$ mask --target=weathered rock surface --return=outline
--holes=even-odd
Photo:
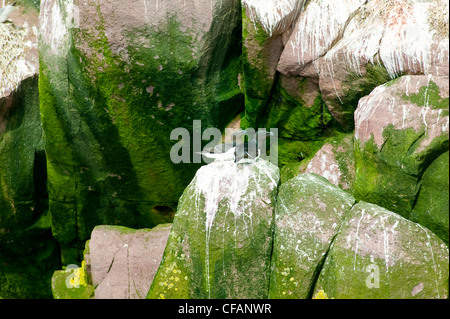
[[[51,297],[50,279],[54,270],[59,268],[59,262],[57,246],[51,235],[51,227],[47,201],[45,156],[39,110],[37,37],[36,39],[38,15],[36,9],[24,6],[20,3],[17,10],[10,15],[10,21],[0,24],[0,229],[0,298],[46,298]]]
[[[438,236],[448,245],[449,243],[449,152],[446,152],[433,161],[424,173],[420,181],[419,186],[420,187],[418,197],[410,216],[410,220],[417,222],[422,225],[431,230]]]
[[[385,299],[448,299],[449,262],[449,250],[445,243],[429,230],[379,206],[363,202],[358,202],[347,215],[329,251],[316,285],[314,295],[326,294],[328,298],[343,299],[370,299],[374,298]]]
[[[256,0],[242,0],[243,20],[243,53],[242,51],[243,62],[245,102],[245,116],[243,120],[243,127],[255,127],[263,114],[269,99],[272,88],[275,82],[275,76],[278,62],[283,50],[283,37],[285,32],[290,32],[290,27],[300,12],[305,0],[283,0],[281,1],[269,0],[260,1]]]
[[[277,199],[277,204],[275,216],[274,246],[272,256],[272,264],[270,290],[270,298],[287,298],[304,299],[309,298],[329,247],[339,229],[345,212],[350,209],[355,202],[354,198],[324,178],[315,174],[303,174],[297,176],[280,186]]]
[[[161,264],[148,294],[147,298],[267,298],[269,290],[270,257],[272,248],[273,226],[273,218],[279,175],[277,167],[261,159],[249,163],[237,164],[232,161],[214,162],[199,169],[194,179],[182,195]]]
[[[278,64],[278,69],[282,74],[318,78],[323,99],[334,118],[347,130],[353,130],[353,114],[360,98],[370,93],[375,87],[403,74],[430,74],[442,76],[448,75],[449,48],[448,35],[448,3],[444,1],[428,2],[397,0],[388,2],[380,0],[371,1],[351,0],[338,2],[330,1],[312,1],[307,4],[298,18]]]
[[[430,76],[404,76],[386,84],[378,87],[369,95],[360,100],[355,116],[355,158],[356,172],[354,184],[354,194],[357,199],[374,203],[408,218],[419,190],[418,183],[424,171],[437,156],[448,150],[449,114],[449,89],[448,78]]]
[[[170,230],[171,224],[159,225],[152,229],[143,229],[135,230],[119,226],[98,226],[94,228],[89,244],[89,254],[86,261],[95,291],[95,299],[141,299],[145,298],[161,261]]]
[[[314,173],[324,177],[332,183],[344,190],[352,191],[355,172],[354,153],[354,147],[353,134],[346,134],[326,142],[323,147],[319,150],[309,162],[304,172],[307,173]]]
[[[192,3],[184,1],[67,1],[43,0],[41,5],[39,50],[41,59],[40,78],[41,111],[46,144],[50,207],[54,235],[60,244],[63,252],[63,263],[70,263],[80,259],[83,241],[87,239],[95,226],[101,224],[118,224],[129,227],[145,228],[172,220],[178,198],[198,168],[197,164],[174,165],[168,155],[175,142],[170,140],[170,132],[177,127],[192,128],[194,119],[201,120],[203,127],[224,127],[239,111],[243,100],[239,86],[241,39],[241,16],[239,0],[203,0]]]
[[[16,10],[12,12],[9,18],[10,22],[0,23],[0,50],[2,53],[0,57],[0,98],[8,96],[17,88],[24,79],[34,76],[39,72],[39,59],[37,49],[37,37],[39,22],[39,9],[29,5],[29,1],[19,1]]]
[[[91,282],[84,259],[81,266],[74,264],[69,265],[63,270],[55,271],[51,279],[52,294],[54,299],[93,299],[94,295],[94,287]]]

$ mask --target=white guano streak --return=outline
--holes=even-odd
[[[327,0],[321,1],[311,1],[306,7],[304,12],[302,12],[297,22],[295,34],[291,38],[290,44],[292,45],[293,55],[297,55],[298,63],[302,66],[316,59],[325,53],[331,46],[342,30],[342,28],[351,14],[365,2],[364,0],[347,0],[341,1]],[[310,58],[305,61],[305,54]]]
[[[235,217],[235,225],[238,218],[243,217],[248,219],[250,231],[252,231],[252,210],[248,208],[255,200],[263,195],[263,190],[260,186],[260,181],[255,179],[257,176],[252,165],[238,165],[231,161],[226,161],[222,162],[214,162],[199,169],[196,176],[195,185],[197,190],[195,195],[198,199],[204,197],[206,218],[205,223],[205,273],[208,295],[210,298],[209,246],[212,227],[221,202],[227,205],[227,211],[231,212]],[[269,178],[272,184],[277,184],[273,176],[274,172],[267,167],[258,164],[256,160],[254,164],[262,170]],[[256,189],[249,192],[248,188],[250,180]],[[237,230],[235,226],[234,232],[235,240],[237,240]]]
[[[425,3],[415,2],[412,11],[404,10],[403,19],[398,19],[402,22],[396,23],[392,23],[386,30],[380,45],[380,57],[384,64],[391,78],[397,77],[406,69],[411,69],[416,72],[420,72],[426,74],[429,72],[431,63],[431,45],[433,41],[433,32],[430,31],[427,19],[428,13],[429,3]]]
[[[435,282],[436,284],[437,298],[440,299],[439,286],[437,278],[437,271],[436,264],[432,247],[430,239],[430,236],[427,230],[422,225],[418,224],[417,224],[425,233],[427,237],[427,243],[426,245],[430,248],[431,256],[433,262],[434,272]]]
[[[263,28],[270,36],[277,31],[283,30],[295,21],[303,6],[304,0],[242,0],[242,4],[246,7],[248,11],[247,15],[252,21],[255,26],[258,21]],[[290,19],[286,19],[288,15],[290,15]]]
[[[353,270],[356,270],[356,260],[357,254],[359,247],[359,232],[360,224],[364,216],[365,212],[364,208],[361,212],[361,217],[358,222],[357,227],[356,233],[355,235],[356,241],[356,245],[354,257],[354,266]]]
[[[55,54],[63,55],[68,52],[70,45],[71,38],[68,33],[68,29],[60,5],[58,1],[53,2],[53,6],[50,7],[51,1],[44,1],[41,9],[40,26],[40,33],[45,43],[50,46],[51,50]],[[63,2],[64,4],[64,9],[73,6],[73,0],[67,0]]]

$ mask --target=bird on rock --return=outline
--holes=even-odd
[[[15,2],[10,5],[8,5],[2,8],[0,8],[0,23],[4,23],[9,17],[12,12],[17,9],[15,6],[18,3],[16,2]]]
[[[218,153],[206,151],[198,152],[197,153],[202,155],[208,158],[213,159],[216,161],[229,161],[234,160],[235,153],[236,147],[232,147],[225,152],[216,152]]]
[[[210,153],[220,154],[228,151],[232,148],[235,147],[241,143],[240,139],[246,132],[246,130],[240,130],[242,131],[235,132],[231,135],[232,141],[232,142],[221,143],[214,146],[215,147],[205,148],[203,149],[205,153],[209,152]]]
[[[253,137],[250,141],[239,144],[236,148],[235,153],[235,162],[237,163],[243,159],[258,159],[261,154],[261,149],[267,146],[265,142],[267,137],[268,137],[274,134],[271,132],[267,132],[263,130],[259,130]]]

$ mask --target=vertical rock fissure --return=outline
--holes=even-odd
[[[324,254],[322,258],[319,262],[317,266],[314,271],[309,289],[306,300],[307,299],[312,299],[314,293],[315,287],[323,268],[326,260],[336,238],[340,232],[342,225],[346,218],[346,216],[352,209],[357,203],[357,201],[356,200],[353,204],[347,211],[343,216],[340,224],[335,234],[332,238],[329,245],[327,250]]]
[[[272,263],[274,247],[275,239],[275,233],[276,223],[275,225],[276,219],[275,220],[276,214],[276,208],[278,204],[278,197],[279,187],[281,183],[281,179],[280,178],[276,187],[276,192],[275,196],[276,200],[273,207],[272,222],[272,241],[270,249],[269,261],[268,282],[268,291],[267,296],[271,295],[270,294],[270,288],[272,269]]]

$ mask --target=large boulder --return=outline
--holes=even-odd
[[[354,143],[353,134],[344,134],[326,141],[322,148],[320,149],[308,163],[303,173],[314,173],[324,177],[330,181],[333,184],[340,187],[342,189],[351,192],[353,188],[353,183],[355,174],[354,151]]]
[[[37,39],[38,11],[22,1],[10,16],[10,22],[0,23],[0,198],[0,298],[51,298],[50,279],[54,270],[59,268],[58,248],[56,242],[52,239],[50,219],[48,212],[45,157],[39,108]]]
[[[171,224],[163,224],[151,229],[133,229],[121,226],[100,225],[94,228],[91,238],[86,241],[83,260],[80,266],[76,264],[70,264],[63,270],[55,271],[52,278],[52,291],[54,299],[144,299],[147,293],[161,261],[170,230]]]
[[[278,62],[283,51],[285,35],[290,33],[290,27],[300,12],[305,1],[303,0],[266,0],[262,1],[256,0],[242,0],[242,6],[243,14],[242,29],[243,35],[242,52],[244,77],[245,107],[245,116],[243,120],[242,126],[246,128],[247,126],[254,127],[259,123],[269,100],[274,85]]]
[[[61,246],[63,264],[80,261],[83,244],[97,224],[108,224],[139,228],[149,227],[172,220],[179,197],[200,165],[187,163],[179,165],[172,162],[169,155],[171,148],[177,141],[170,140],[170,131],[179,127],[192,130],[194,120],[201,120],[203,128],[210,127],[224,128],[241,108],[243,99],[239,85],[241,41],[241,22],[240,0],[203,0],[192,3],[177,1],[94,1],[73,1],[43,0],[41,4],[39,49],[41,59],[39,79],[42,117],[47,158],[50,209],[52,216],[53,233]]]
[[[287,298],[304,299],[309,298],[330,245],[339,229],[344,215],[352,206],[355,202],[354,198],[324,178],[315,174],[303,174],[297,176],[280,186],[278,194],[275,218],[274,245],[272,256],[272,264],[270,290],[270,298]]]
[[[159,225],[152,229],[142,229],[136,230],[118,226],[98,226],[94,228],[89,243],[89,253],[86,259],[86,265],[92,279],[92,283],[95,288],[95,299],[141,299],[145,298],[158,268],[160,264],[170,230],[171,224]]]
[[[448,78],[429,75],[430,76],[403,76],[377,88],[369,95],[360,100],[355,116],[355,159],[356,171],[354,185],[354,194],[357,199],[373,203],[400,214],[408,219],[418,193],[420,179],[425,170],[435,158],[448,150],[449,133],[449,87]]]
[[[246,163],[235,163],[231,161],[214,162],[201,168],[183,194],[172,227],[162,261],[148,294],[147,298],[192,298],[196,299],[213,298],[267,298],[269,290],[270,267],[273,233],[273,216],[279,177],[278,168],[263,159]]]
[[[432,231],[448,245],[449,243],[449,151],[435,159],[425,171],[420,181],[419,188],[419,193],[415,204],[410,216],[411,220],[419,223]]]
[[[322,97],[331,113],[343,128],[350,131],[354,128],[353,115],[360,98],[370,93],[375,87],[403,74],[430,74],[442,76],[448,75],[449,50],[448,33],[448,2],[443,0],[432,2],[397,0],[393,1],[376,0],[372,1],[352,0],[340,2],[330,0],[324,1],[314,0],[309,2],[295,23],[295,27],[288,41],[278,64],[278,71],[287,75],[318,78]]]
[[[413,298],[426,299],[448,299],[449,261],[449,250],[445,243],[429,230],[379,206],[359,201],[348,214],[332,244],[316,284],[313,297],[323,295],[329,298],[342,299],[409,299]]]

